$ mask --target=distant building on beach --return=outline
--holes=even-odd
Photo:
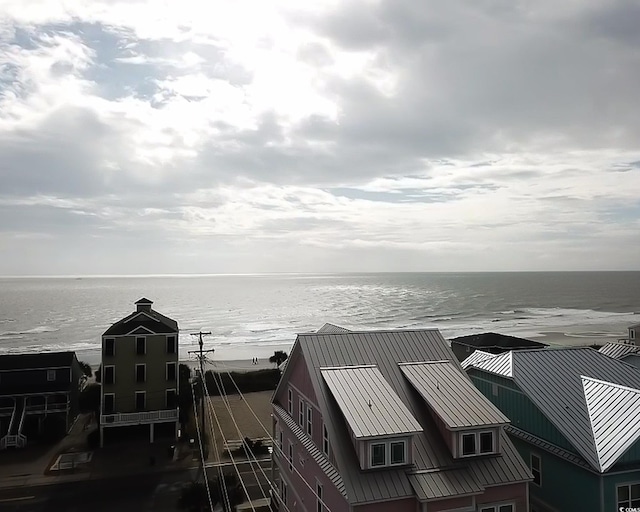
[[[468,357],[476,350],[481,350],[493,354],[498,354],[512,350],[533,349],[544,348],[548,346],[546,344],[526,339],[492,332],[477,334],[458,337],[450,340],[452,349],[459,361],[463,361]]]
[[[74,352],[57,352],[52,353],[0,355],[0,449],[25,446],[30,435],[42,435],[44,430],[58,430],[61,435],[68,431],[78,412],[78,397],[83,373]]]
[[[154,439],[154,425],[164,423],[173,423],[177,433],[178,421],[177,392],[178,388],[178,323],[152,309],[152,301],[143,297],[135,303],[137,310],[114,324],[102,334],[102,383],[100,437],[101,447],[104,443],[104,430],[110,428],[137,425],[149,425],[149,438],[152,443]]]
[[[520,350],[497,354],[472,355],[463,365],[477,388],[512,421],[506,429],[519,452],[530,467],[534,478],[530,491],[532,512],[583,510],[603,511],[640,509],[640,431],[637,420],[640,416],[640,370],[586,346],[548,350]]]
[[[376,512],[386,510],[414,512],[418,510],[476,510],[484,512],[528,512],[528,483],[533,477],[504,431],[510,421],[476,389],[462,370],[451,349],[438,330],[411,330],[356,332],[335,329],[331,326],[316,333],[298,335],[286,368],[273,398],[274,440],[273,462],[277,467],[280,510],[299,510]]]

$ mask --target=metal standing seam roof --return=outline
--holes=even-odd
[[[626,343],[610,342],[601,347],[598,351],[603,354],[615,359],[619,359],[626,355],[635,353],[640,352],[640,346],[635,345]]]
[[[505,433],[501,432],[502,455],[454,460],[423,400],[401,372],[398,362],[423,362],[429,360],[450,360],[455,366],[459,364],[451,349],[437,329],[337,333],[333,334],[311,333],[298,335],[292,351],[292,361],[299,361],[306,366],[322,415],[326,422],[336,467],[342,476],[348,501],[352,505],[413,497],[416,495],[407,475],[407,468],[389,468],[373,471],[362,471],[344,417],[321,373],[321,368],[352,365],[376,365],[399,399],[421,424],[423,431],[414,435],[414,457],[411,472],[449,467],[456,463],[470,471],[479,485],[490,486],[530,481],[532,477],[528,468]],[[279,387],[286,383],[286,372]],[[291,362],[287,368],[287,372],[293,371]]]
[[[326,323],[319,329],[318,329],[317,333],[342,333],[351,332],[347,329],[330,323]]]
[[[490,425],[509,424],[509,419],[478,390],[464,373],[449,361],[436,361],[421,363],[400,363],[400,369],[404,375],[423,398],[448,427],[453,430]]]
[[[476,350],[463,361],[461,363],[462,368],[465,369],[472,365],[484,360],[492,358],[497,356],[499,354],[494,354],[484,351],[480,350]]]
[[[513,351],[509,351],[495,356],[492,358],[486,358],[467,365],[466,369],[472,366],[472,367],[479,368],[492,373],[506,377],[513,377]]]
[[[405,406],[384,378],[376,366],[357,366],[359,367],[321,368],[322,377],[328,386],[342,413],[356,438],[365,438],[413,433],[422,431],[422,427]]]
[[[458,496],[480,494],[484,492],[485,487],[477,482],[472,473],[467,468],[454,468],[431,471],[425,471],[413,473],[409,473],[408,478],[419,500],[424,501],[446,498],[454,496]]]
[[[609,423],[605,429],[598,423],[599,430],[594,428],[590,411],[600,410],[604,419],[604,405],[599,409],[595,404],[603,400],[612,393],[606,386],[596,386],[591,384],[585,389],[583,378],[595,379],[608,384],[640,389],[640,370],[623,362],[609,357],[591,348],[585,347],[515,351],[511,353],[512,363],[511,378],[521,390],[557,429],[595,471],[604,472],[614,464],[625,451],[604,452],[604,438],[614,437],[627,438],[636,427],[629,422],[622,421]],[[481,370],[490,371],[492,361],[482,361],[470,367],[469,371]],[[498,367],[493,373],[505,376]],[[610,411],[616,409],[612,403],[606,406]]]
[[[640,415],[640,390],[582,376],[582,382],[600,465],[600,470],[603,472],[608,470],[626,450],[640,438],[640,431],[637,427],[637,420]]]

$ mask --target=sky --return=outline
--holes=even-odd
[[[640,270],[640,3],[631,1],[556,0],[321,0],[217,1],[185,0],[0,0],[0,275],[410,271]]]

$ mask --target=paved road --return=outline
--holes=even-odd
[[[167,473],[158,473],[97,480],[90,480],[62,484],[5,490],[0,491],[0,511],[5,512],[141,512],[147,511],[162,512],[176,511],[181,488],[191,482],[197,472],[193,470],[185,470]],[[260,484],[264,487],[264,491],[268,496],[268,489],[261,474],[259,485],[250,469],[246,466],[240,470],[251,499],[263,498]],[[215,469],[209,467],[208,472],[210,479],[217,474]],[[268,466],[263,464],[266,475]]]

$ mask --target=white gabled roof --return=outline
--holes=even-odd
[[[581,376],[583,388],[592,429],[601,471],[605,473],[640,437],[640,430],[636,427],[637,419],[640,414],[640,390],[631,388],[592,378]]]
[[[474,363],[470,366],[481,369],[488,372],[511,378],[513,377],[513,351],[509,351],[492,357],[483,359]]]
[[[461,363],[462,368],[466,370],[470,366],[474,365],[477,363],[486,359],[492,358],[497,356],[497,354],[493,354],[485,351],[479,350],[476,350]]]
[[[610,342],[603,346],[598,349],[599,352],[610,357],[615,359],[619,359],[631,353],[640,352],[640,346],[628,343]]]

